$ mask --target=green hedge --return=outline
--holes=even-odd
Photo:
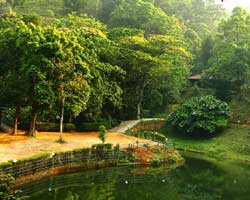
[[[36,125],[36,129],[37,131],[52,132],[58,132],[60,129],[60,124],[58,123],[42,122],[38,122]],[[76,126],[73,124],[66,123],[65,125],[64,123],[64,131],[74,131],[76,130]],[[28,130],[29,128],[29,124],[27,123],[21,123],[19,126],[20,129],[24,130]]]
[[[102,125],[106,127],[106,129],[108,129],[112,128],[112,122],[106,121],[108,122],[97,122],[89,123],[91,122],[85,123],[87,122],[83,123],[80,123],[76,125],[76,130],[81,132],[88,131],[99,131],[99,127]]]
[[[60,124],[58,123],[38,123],[37,125],[36,123],[36,128],[38,131],[51,132],[58,132],[60,129]],[[64,124],[64,128],[63,126],[64,131],[72,131],[76,130],[76,126],[73,124]]]
[[[89,131],[99,131],[99,126],[103,125],[107,128],[105,129],[110,129],[114,126],[118,125],[119,123],[119,121],[105,121],[101,122],[86,122],[74,124],[70,124],[68,123],[64,124],[64,131],[68,132],[69,131],[78,131],[82,132]],[[36,130],[40,131],[49,132],[58,132],[60,129],[60,124],[58,123],[54,123],[40,122],[36,124]],[[20,129],[24,130],[28,130],[29,128],[29,124],[25,123],[21,123],[19,126]]]
[[[157,119],[153,119],[155,120],[143,120],[138,124],[141,125],[146,125],[157,124],[161,122],[165,122],[165,120]]]
[[[111,150],[113,145],[114,144],[108,143],[104,144],[96,144],[92,145],[92,149],[102,150],[103,149]]]
[[[154,141],[164,143],[166,142],[166,136],[162,134],[157,132],[145,131],[141,131],[139,132],[127,132],[127,134],[132,136],[144,139],[148,139]]]

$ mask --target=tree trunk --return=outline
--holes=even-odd
[[[65,97],[62,97],[61,102],[61,109],[60,124],[60,140],[64,139],[62,138],[63,128],[64,113],[64,109]]]
[[[13,130],[12,134],[15,135],[17,134],[18,127],[19,115],[20,109],[20,105],[18,104],[17,103],[16,108],[15,115],[13,123]]]
[[[98,15],[100,3],[100,0],[96,0],[95,11],[95,16],[97,19]]]
[[[138,91],[137,92],[139,96],[138,95],[137,110],[137,119],[141,119],[141,108],[144,92],[145,84],[144,82],[141,88],[139,86],[137,89]]]
[[[70,111],[69,116],[69,124],[73,123],[72,122],[72,115]]]
[[[2,114],[2,109],[0,107],[0,129],[2,126],[2,118],[3,112]]]
[[[36,130],[36,122],[38,114],[38,113],[37,109],[33,108],[32,111],[31,117],[30,128],[30,132],[33,132],[33,134]]]

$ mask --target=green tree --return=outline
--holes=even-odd
[[[84,49],[79,43],[77,37],[74,33],[70,31],[66,32],[63,30],[56,29],[52,27],[48,27],[43,29],[43,35],[46,40],[39,44],[38,52],[43,54],[35,54],[41,56],[44,61],[46,61],[49,66],[51,70],[51,74],[47,74],[44,81],[46,85],[51,83],[53,95],[51,100],[52,102],[57,100],[60,104],[60,139],[62,139],[63,126],[64,112],[65,104],[67,104],[69,109],[72,114],[77,115],[86,108],[89,97],[90,88],[88,83],[90,78],[89,69],[89,65],[84,57]],[[41,100],[40,96],[36,96],[40,98],[35,101],[40,104]],[[43,88],[40,87],[40,92],[43,93]],[[38,71],[42,66],[37,65]]]
[[[100,1],[101,7],[101,9],[99,10],[97,18],[104,23],[107,24],[110,18],[111,18],[111,14],[121,2],[123,0],[102,0]]]
[[[191,58],[190,53],[186,50],[182,40],[170,36],[156,35],[152,35],[147,38],[144,35],[144,31],[136,29],[120,28],[116,28],[109,31],[109,38],[118,43],[116,56],[109,57],[108,59],[112,60],[117,65],[122,67],[126,72],[126,78],[123,85],[124,95],[124,110],[130,110],[131,113],[136,113],[137,118],[140,118],[142,114],[142,105],[145,98],[145,90],[148,94],[149,99],[155,99],[153,96],[149,97],[153,91],[161,95],[166,91],[171,92],[181,90],[182,87],[188,73],[189,62]],[[170,98],[169,94],[166,98]],[[169,86],[171,82],[173,85]],[[179,92],[175,94],[178,96]]]
[[[64,11],[67,15],[67,13],[75,12],[79,14],[83,13],[84,12],[87,5],[87,0],[63,0],[64,7]]]
[[[223,19],[226,15],[225,9],[219,4],[218,4],[213,0],[205,0],[207,1],[199,0],[167,0],[169,1],[161,0],[152,0],[155,6],[160,8],[165,11],[168,15],[172,16],[176,16],[179,20],[183,21],[186,27],[193,30],[198,33],[199,37],[203,39],[207,38],[210,34],[214,34],[217,30],[219,22]]]
[[[15,107],[15,114],[13,122],[13,134],[14,136],[17,132],[19,118],[19,114],[21,107],[27,105],[27,98],[30,87],[27,74],[25,74],[23,68],[24,60],[24,56],[23,51],[25,50],[16,43],[22,37],[17,30],[25,26],[20,16],[15,15],[17,14],[11,13],[13,14],[6,15],[1,18],[0,39],[0,53],[1,51],[0,60],[1,64],[0,71],[0,101],[2,106],[7,107]]]
[[[32,107],[31,121],[30,126],[30,132],[34,132],[37,116],[42,109],[46,109],[54,104],[58,99],[61,105],[61,128],[62,126],[65,100],[69,100],[67,104],[71,103],[75,106],[69,106],[72,113],[76,115],[78,114],[86,107],[89,96],[89,86],[87,81],[90,77],[89,72],[89,65],[84,56],[84,50],[82,46],[78,44],[78,40],[74,32],[57,29],[53,27],[43,27],[30,23],[26,24],[21,20],[14,23],[13,30],[12,29],[14,37],[11,41],[15,48],[9,50],[13,51],[18,48],[19,53],[19,58],[15,58],[14,62],[13,67],[20,67],[20,71],[13,70],[11,74],[19,72],[19,76],[25,75],[26,79],[20,79],[23,81],[25,80],[28,84],[28,91],[29,92],[22,94],[29,99],[27,100]],[[5,70],[11,69],[8,62],[5,57],[3,60],[7,62]],[[9,81],[7,86],[11,86],[12,83]],[[8,51],[10,46],[5,46]],[[14,85],[15,90],[19,88]],[[5,34],[7,31],[3,31]],[[60,131],[62,132],[62,127]]]
[[[13,191],[14,182],[14,178],[9,175],[7,175],[1,174],[0,177],[0,196],[1,200],[16,200],[21,199],[21,191],[14,191],[13,193],[12,189]]]
[[[122,1],[113,12],[109,22],[110,27],[119,27],[136,28],[144,30],[146,34],[162,34],[173,35],[177,37],[182,37],[183,35],[181,25],[175,17],[170,17],[159,8],[157,8],[151,3],[140,0],[130,0],[126,1]]]
[[[103,142],[101,143],[105,143],[106,139],[106,131],[107,133],[106,127],[102,125],[102,126],[99,127],[99,137],[98,135],[99,139]]]
[[[228,83],[233,86],[231,90],[233,94],[241,94],[238,96],[244,96],[249,91],[249,87],[250,61],[249,56],[250,38],[248,33],[250,30],[250,15],[244,9],[240,8],[235,8],[230,18],[221,22],[219,29],[219,35],[215,39],[211,57],[208,62],[209,63],[209,67],[207,75],[211,77],[215,80],[220,80]]]
[[[104,55],[106,52],[110,52],[115,53],[114,46],[110,40],[108,40],[105,32],[106,26],[94,19],[88,17],[84,15],[79,16],[73,15],[68,15],[67,17],[63,18],[59,24],[58,23],[58,28],[64,29],[69,28],[75,31],[77,35],[78,41],[80,45],[87,48],[84,49],[86,61],[90,66],[91,81],[90,84],[91,90],[89,102],[86,111],[82,112],[79,117],[79,120],[97,120],[103,117],[107,119],[107,116],[111,115],[111,111],[120,107],[122,99],[122,90],[120,86],[124,76],[125,72],[118,66],[111,64],[110,60],[106,59]]]
[[[227,103],[221,101],[216,99],[212,96],[204,96],[202,97],[196,97],[191,99],[182,105],[172,114],[168,120],[172,126],[192,136],[206,136],[208,133],[208,136],[213,136],[221,129],[226,127],[228,123],[229,113],[229,108]]]

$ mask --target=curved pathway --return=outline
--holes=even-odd
[[[143,118],[145,119],[135,120],[123,121],[121,124],[116,127],[113,128],[109,130],[109,132],[113,132],[124,133],[129,129],[133,128],[141,122],[144,121],[148,121],[161,120],[165,120],[162,118]]]

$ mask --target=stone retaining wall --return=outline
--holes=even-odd
[[[164,120],[160,120],[158,121],[145,121],[145,122],[143,121],[138,124],[132,129],[134,132],[145,131],[157,131],[161,129],[165,126],[165,122]]]
[[[82,149],[78,150],[75,150],[67,152],[46,154],[41,155],[27,159],[15,161],[15,160],[0,164],[0,174],[11,174],[15,178],[26,176],[30,176],[38,173],[53,169],[67,166],[71,167],[82,166],[86,167],[95,165],[99,163],[117,163],[119,157],[121,153],[124,153],[119,149],[113,149],[100,151],[95,149]]]

